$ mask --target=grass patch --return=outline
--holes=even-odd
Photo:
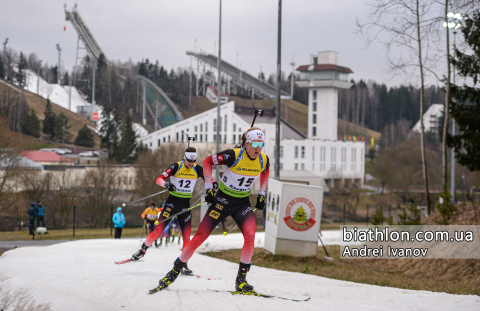
[[[471,294],[480,296],[480,260],[442,260],[438,259],[426,260],[374,260],[370,259],[340,260],[340,247],[336,245],[325,246],[330,256],[336,259],[333,263],[327,262],[322,258],[326,255],[323,248],[319,247],[317,256],[304,258],[273,255],[262,248],[255,248],[252,260],[253,265],[280,270],[315,275],[335,279],[367,284],[415,290],[423,290],[466,295]],[[240,256],[241,249],[223,250],[219,252],[209,252],[205,254],[212,257],[238,263]]]
[[[111,235],[110,228],[105,229],[75,229],[75,237],[73,237],[73,229],[57,230],[49,230],[47,234],[40,234],[35,233],[35,240],[70,240],[85,239],[108,238],[113,238],[115,233],[114,228]],[[12,231],[0,232],[0,241],[32,240],[32,236],[28,234],[28,230],[24,230],[20,231]],[[146,234],[141,226],[140,228],[124,228],[122,231],[122,238],[127,237],[136,237],[146,239]],[[212,234],[224,234],[221,227],[212,231]],[[264,232],[263,227],[257,227],[257,232]],[[198,228],[194,227],[191,232],[191,235],[195,234]],[[235,230],[231,233],[239,232],[239,230]]]

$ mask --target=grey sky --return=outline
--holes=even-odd
[[[104,52],[109,59],[125,61],[131,58],[135,63],[146,57],[153,61],[157,60],[168,69],[189,66],[190,61],[185,52],[193,49],[197,38],[197,50],[213,53],[215,40],[218,48],[218,24],[219,0],[180,0],[176,1],[158,0],[140,0],[132,1],[120,0],[88,1],[77,1],[79,12]],[[406,83],[402,76],[389,81],[390,76],[384,72],[387,68],[385,52],[378,45],[365,50],[363,39],[355,36],[355,19],[366,11],[362,1],[351,0],[322,1],[318,0],[283,0],[282,71],[291,72],[290,62],[294,53],[297,66],[308,63],[310,54],[326,50],[339,51],[339,65],[349,67],[354,71],[353,79],[371,79],[391,86]],[[29,0],[7,1],[3,0],[0,12],[0,39],[2,43],[8,37],[8,46],[25,53],[35,52],[40,58],[52,65],[56,64],[58,56],[55,46],[58,42],[62,48],[62,64],[70,71],[74,63],[77,35],[70,22],[65,21],[64,1],[55,0],[43,1]],[[276,72],[277,43],[277,0],[245,0],[239,1],[223,0],[222,31],[222,58],[236,66],[238,53],[242,68],[256,77],[261,68],[268,75]],[[72,10],[75,1],[67,0],[67,9]]]

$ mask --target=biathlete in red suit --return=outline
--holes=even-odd
[[[256,220],[249,199],[249,194],[256,179],[260,176],[260,190],[255,208],[262,210],[265,206],[265,191],[269,176],[269,158],[262,152],[265,134],[258,128],[250,128],[242,137],[242,147],[228,150],[207,157],[203,162],[204,168],[206,193],[205,200],[211,204],[196,233],[189,244],[185,246],[179,258],[175,261],[173,269],[163,278],[159,282],[159,286],[152,291],[159,291],[164,289],[174,282],[178,275],[187,264],[194,252],[208,237],[212,231],[227,215],[232,217],[241,230],[244,237],[244,245],[241,253],[239,269],[235,283],[236,291],[252,292],[254,287],[246,281],[246,275],[250,268],[254,247],[254,241],[256,229]],[[214,194],[211,178],[213,165],[224,165],[225,169],[216,194]]]
[[[169,191],[169,195],[165,203],[163,210],[159,215],[158,219],[158,223],[155,228],[147,237],[140,250],[132,255],[131,260],[136,261],[143,257],[147,250],[162,233],[168,223],[161,221],[181,211],[190,207],[190,201],[197,179],[200,178],[204,179],[204,174],[202,166],[195,164],[197,157],[196,149],[192,147],[188,147],[185,151],[185,155],[182,161],[173,164],[157,178],[156,183],[160,186],[167,188]],[[184,248],[190,242],[191,224],[191,212],[187,211],[177,216],[182,231],[183,243]],[[184,274],[190,274],[193,272],[185,265],[182,272]],[[164,181],[170,176],[170,182]]]

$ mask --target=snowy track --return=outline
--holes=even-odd
[[[147,294],[169,270],[180,253],[181,246],[174,244],[156,249],[149,249],[143,262],[114,265],[115,261],[126,259],[140,247],[139,239],[104,239],[74,241],[42,247],[24,247],[6,252],[0,259],[0,310],[147,310],[151,309],[172,310],[283,310],[291,309],[318,310],[479,310],[480,297],[406,290],[359,284],[297,273],[292,273],[257,267],[252,267],[248,280],[258,292],[291,298],[302,299],[313,297],[309,302],[296,302],[211,292],[206,289],[233,290],[238,265],[198,254],[194,255],[188,265],[195,273],[205,277],[222,278],[218,281],[181,275],[173,285],[165,291],[151,295]],[[237,248],[241,240],[239,233],[227,236],[212,236],[199,250]],[[256,244],[263,244],[263,234],[257,234]],[[324,242],[329,239],[325,231]]]

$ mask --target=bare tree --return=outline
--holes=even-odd
[[[69,217],[73,209],[80,196],[80,190],[79,188],[81,180],[75,169],[68,169],[68,166],[64,166],[61,170],[52,171],[47,174],[46,181],[46,191],[45,195],[47,199],[42,201],[47,202],[47,206],[50,206],[56,208],[55,213],[52,213],[52,218],[53,226],[56,228],[61,227],[67,229]]]
[[[120,182],[117,181],[122,168],[117,166],[113,166],[103,163],[96,167],[86,171],[83,181],[84,195],[85,197],[83,201],[86,203],[85,209],[89,212],[90,221],[89,222],[92,228],[98,228],[100,224],[104,227],[110,223],[109,214],[110,209],[108,208],[120,191],[121,187]]]
[[[410,55],[405,59],[401,57],[397,59],[389,58],[390,69],[392,70],[392,74],[400,72],[411,77],[416,74],[420,81],[420,111],[421,133],[421,148],[422,162],[425,190],[427,197],[427,205],[428,213],[431,213],[428,179],[428,171],[425,153],[425,134],[423,122],[424,102],[424,85],[426,64],[435,62],[428,54],[431,41],[436,33],[438,33],[438,24],[432,21],[431,10],[435,3],[430,1],[422,0],[377,0],[369,4],[368,23],[363,23],[357,22],[359,32],[366,37],[367,44],[378,42],[382,43],[390,53],[395,48],[401,48],[406,50]]]
[[[45,176],[43,172],[39,170],[27,169],[23,169],[18,176],[17,180],[23,192],[24,197],[29,201],[34,202],[43,196],[46,188],[45,185],[47,181]]]

